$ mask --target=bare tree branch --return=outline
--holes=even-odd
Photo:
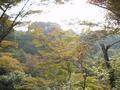
[[[3,12],[5,11],[1,5],[0,8]]]
[[[108,49],[114,45],[120,43],[120,40],[117,41],[112,43],[113,44],[107,45]]]
[[[15,23],[17,19],[21,14],[24,9],[29,1],[30,0],[27,0],[25,4],[24,5],[15,18],[12,23],[10,27],[9,27],[7,32],[1,36],[0,40],[0,44],[4,38],[11,32],[13,28],[16,24],[17,23]]]
[[[6,8],[3,12],[0,17],[0,21],[2,19],[9,7],[11,3],[9,3],[6,7]]]
[[[110,11],[114,13],[115,14],[120,14],[120,12],[116,11],[113,10],[104,6],[94,3],[89,3],[99,7]]]

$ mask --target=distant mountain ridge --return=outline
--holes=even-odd
[[[46,34],[51,31],[55,28],[57,28],[61,30],[62,30],[59,24],[48,22],[36,22],[32,23],[31,25],[29,25],[28,29],[33,29],[37,28],[37,29],[41,28],[40,29],[44,30],[45,35]]]

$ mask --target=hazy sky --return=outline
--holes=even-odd
[[[77,31],[75,32],[80,31],[77,29],[81,29],[81,26],[78,25],[78,21],[82,21],[86,20],[92,22],[102,22],[104,19],[104,10],[100,8],[93,5],[88,4],[87,1],[88,0],[70,0],[70,2],[66,2],[65,4],[56,4],[52,2],[55,0],[49,0],[49,2],[46,2],[41,4],[39,1],[40,0],[30,0],[30,3],[32,3],[31,7],[28,9],[35,10],[40,10],[44,11],[40,14],[34,14],[29,16],[22,20],[34,22],[36,21],[39,22],[52,22],[60,24],[64,29],[68,29],[71,28],[75,30]],[[13,9],[13,11],[18,11],[20,7],[16,7],[18,8]],[[22,6],[22,4],[19,5]]]

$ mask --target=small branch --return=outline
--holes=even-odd
[[[29,1],[30,0],[27,0],[25,4],[24,5],[15,18],[12,24],[14,26],[15,23],[17,19],[21,14],[24,9]]]
[[[0,8],[3,12],[5,11],[1,5]]]
[[[7,32],[2,36],[1,35],[0,42],[1,43],[4,38],[11,32],[13,28],[16,24],[17,23],[15,23],[17,19],[21,14],[25,7],[29,1],[30,0],[27,0],[25,4],[24,5],[15,18],[12,23],[10,27],[9,27]]]
[[[116,44],[120,43],[120,40],[117,41],[112,43],[113,44],[107,45],[108,47],[109,48]]]
[[[100,45],[102,48],[102,50],[107,50],[113,46],[114,45],[120,43],[120,40],[119,40],[115,42],[113,42],[113,43],[108,45],[100,44]]]
[[[114,13],[115,14],[120,14],[120,12],[116,11],[114,11],[111,9],[101,5],[94,3],[89,3],[99,7],[110,11]]]
[[[0,17],[0,21],[2,19],[9,7],[11,3],[9,3],[6,7],[6,9],[5,9]]]
[[[18,24],[21,20],[22,22],[22,20],[26,15],[27,17],[27,13],[29,12],[26,12],[17,23]],[[32,3],[28,6],[27,10],[29,10],[29,9],[32,4]]]

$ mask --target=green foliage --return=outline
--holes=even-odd
[[[16,88],[18,87],[21,81],[21,79],[26,77],[29,76],[25,74],[25,73],[17,71],[13,72],[12,72],[7,75],[4,75],[0,76],[0,89],[3,90],[18,90]]]
[[[77,35],[71,31],[62,31],[60,27],[55,27],[48,31],[44,31],[44,28],[40,28],[36,26],[32,25],[34,26],[29,27],[29,31],[25,32],[17,31],[13,35],[15,36],[16,40],[12,40],[13,38],[14,37],[8,38],[1,43],[0,54],[0,88],[2,90],[49,90],[47,89],[54,90],[52,89],[61,90],[83,90],[84,88],[88,90],[109,90],[110,86],[109,85],[108,71],[105,66],[105,64],[101,51],[100,47],[97,42],[106,42],[106,44],[110,43],[110,40],[114,41],[113,36],[114,36],[118,38],[120,36],[113,35],[113,34],[103,30],[104,31],[90,31],[83,33],[85,34],[82,33],[81,37]],[[118,51],[119,52],[118,48],[114,47],[110,50],[109,55],[111,59],[110,63],[112,67],[115,71],[116,82],[116,88],[119,90],[120,86],[119,85],[120,80],[119,79],[120,73],[119,68],[120,64],[119,60],[120,60]],[[114,51],[118,50],[116,53]]]
[[[25,54],[26,56],[26,54],[24,50],[22,49],[15,49],[13,52],[13,57],[20,61],[22,63],[23,63],[27,60],[25,60],[26,58]]]

